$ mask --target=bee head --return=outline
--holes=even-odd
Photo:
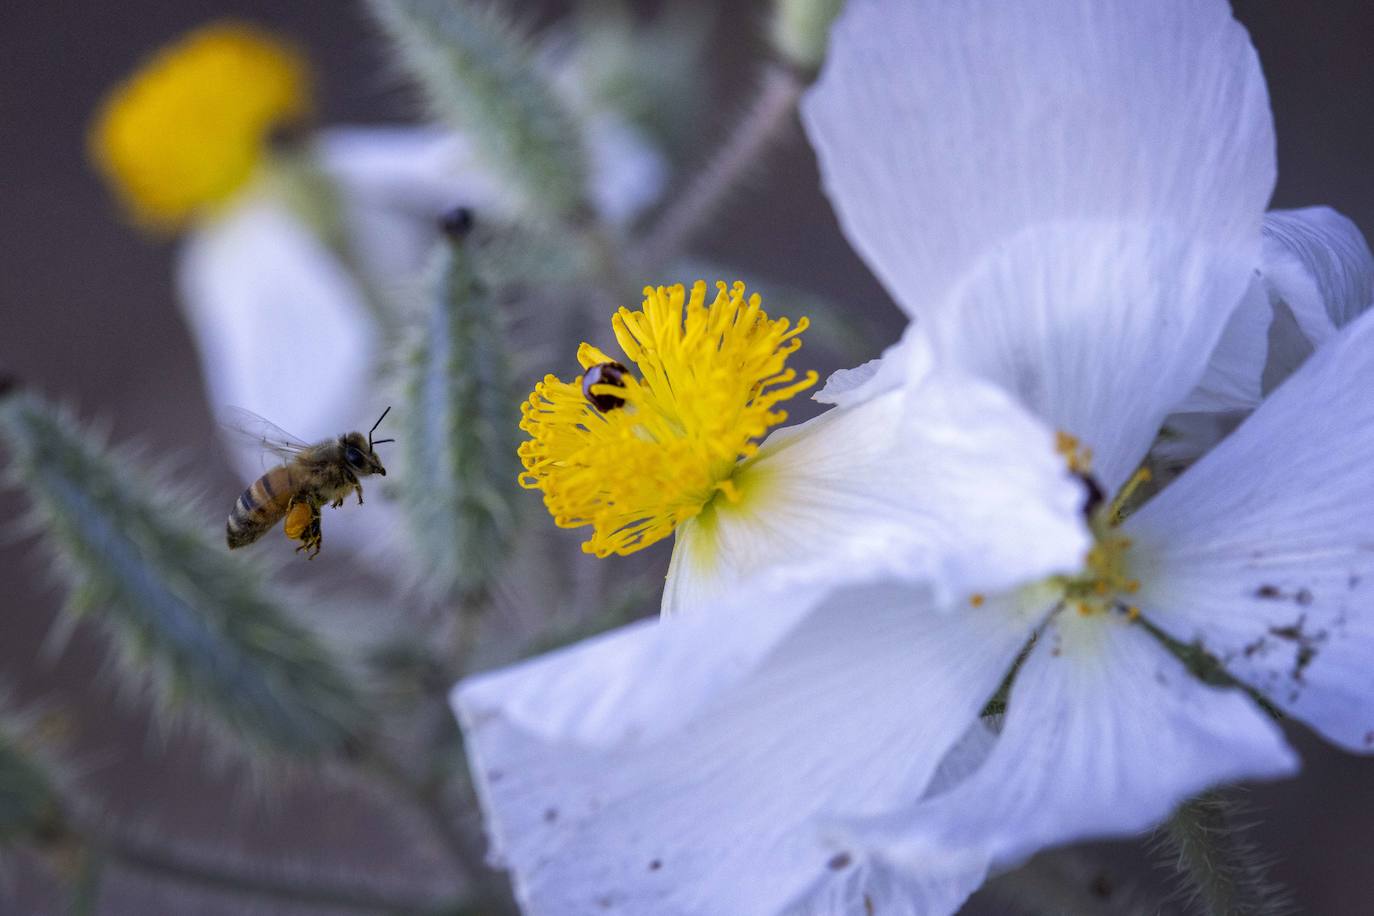
[[[352,473],[359,477],[375,474],[386,476],[386,470],[365,436],[359,432],[352,432],[340,437],[339,443],[342,450],[342,458]]]
[[[361,432],[354,432],[341,437],[340,443],[343,449],[344,460],[356,476],[363,476],[373,474],[386,475],[386,471],[375,452],[374,445],[396,441],[392,439],[373,440],[372,435],[390,410],[389,405],[370,430],[365,439]]]

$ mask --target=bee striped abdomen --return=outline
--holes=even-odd
[[[232,549],[254,542],[274,526],[285,514],[292,497],[296,491],[296,475],[289,466],[278,466],[268,471],[251,484],[238,498],[227,520],[226,531],[228,546]]]

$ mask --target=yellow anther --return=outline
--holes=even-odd
[[[1123,519],[1129,502],[1140,486],[1152,480],[1152,473],[1148,467],[1142,466],[1132,475],[1113,500],[1108,513],[1111,525],[1118,525]]]
[[[1092,454],[1091,449],[1083,446],[1078,438],[1064,431],[1056,431],[1056,452],[1065,458],[1067,466],[1072,473],[1085,475],[1089,473],[1091,468]]]
[[[757,295],[747,296],[744,285],[718,283],[715,301],[706,303],[706,283],[697,282],[688,295],[682,286],[648,288],[640,311],[619,310],[611,324],[626,359],[616,360],[586,343],[577,354],[583,370],[615,360],[628,368],[615,394],[624,404],[602,412],[589,402],[578,378],[568,383],[547,375],[522,407],[521,429],[531,436],[518,450],[524,469],[520,485],[543,490],[546,507],[561,527],[593,527],[583,550],[601,556],[630,553],[669,536],[677,525],[697,515],[718,493],[732,504],[744,497],[732,476],[740,460],[753,455],[766,430],[787,418],[776,406],[818,381],[815,371],[800,377],[784,363],[799,347],[808,320],[769,319]]]
[[[156,230],[175,230],[204,210],[229,200],[251,177],[264,157],[268,136],[276,128],[302,121],[309,112],[309,78],[302,58],[280,40],[251,26],[225,22],[202,27],[161,50],[106,98],[89,134],[89,154],[139,222]]]
[[[970,595],[968,601],[971,607],[981,607],[985,602],[985,596],[980,593],[975,593]]]

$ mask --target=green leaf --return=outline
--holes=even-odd
[[[409,359],[402,432],[397,438],[405,471],[397,477],[412,536],[414,556],[430,592],[439,597],[477,596],[489,584],[502,563],[513,524],[512,500],[519,468],[514,437],[519,419],[519,400],[512,393],[504,335],[497,302],[480,276],[466,242],[454,239],[440,248],[434,266],[422,334]]]
[[[32,395],[20,393],[0,398],[0,437],[10,449],[9,480],[31,500],[34,525],[44,532],[55,561],[56,577],[67,586],[67,612],[96,621],[112,638],[124,677],[151,688],[160,711],[176,719],[195,713],[238,750],[276,752],[297,758],[316,758],[350,748],[365,714],[351,682],[324,644],[287,614],[292,594],[269,585],[260,568],[227,555],[218,516],[194,511],[192,498],[133,452],[110,450],[81,428],[71,416]]]
[[[528,212],[566,219],[576,218],[584,211],[587,167],[580,126],[557,95],[528,42],[495,8],[457,0],[368,0],[368,9],[393,42],[402,65],[421,88],[434,118],[464,132],[487,166],[518,192]]]

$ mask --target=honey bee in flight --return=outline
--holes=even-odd
[[[350,492],[356,491],[359,505],[364,501],[360,478],[374,474],[387,474],[373,447],[394,439],[372,440],[372,435],[390,410],[388,406],[366,436],[356,431],[313,444],[305,443],[249,411],[232,408],[225,418],[225,427],[284,461],[266,471],[239,496],[226,522],[227,544],[231,550],[255,542],[283,518],[286,537],[301,542],[296,551],[309,550],[310,560],[319,553],[322,541],[320,508],[326,503],[339,508]]]

